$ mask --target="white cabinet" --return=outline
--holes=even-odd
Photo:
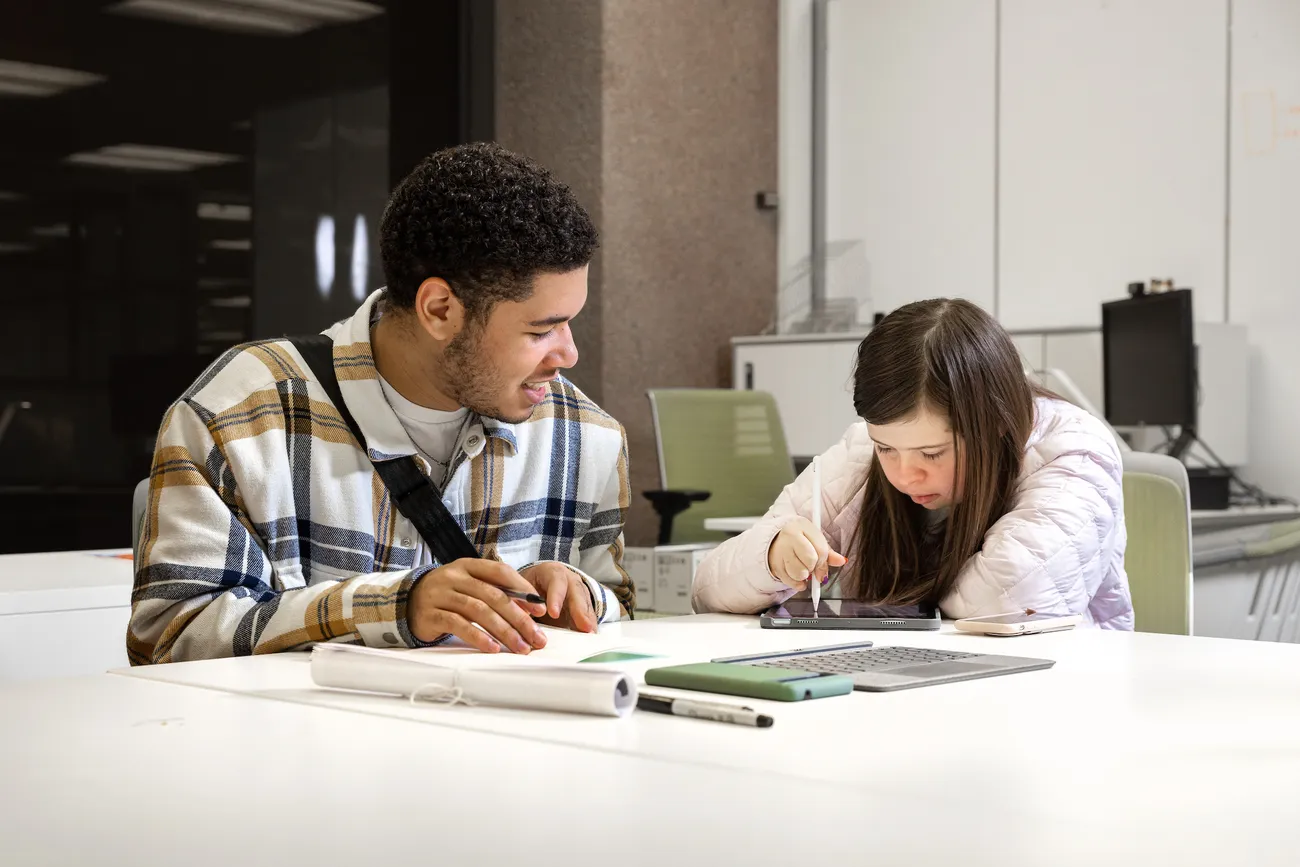
[[[0,556],[0,683],[34,679],[87,675],[127,666],[126,641],[133,577],[129,551],[81,551],[6,555]]]

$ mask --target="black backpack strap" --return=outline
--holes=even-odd
[[[371,462],[388,490],[398,510],[413,524],[440,564],[447,564],[459,559],[477,558],[481,555],[442,502],[441,494],[411,456]],[[320,334],[286,338],[297,350],[314,374],[364,451],[366,447],[364,436],[344,401],[333,364],[333,341],[328,335]]]
[[[307,364],[364,451],[366,447],[365,438],[343,399],[333,364],[333,340],[326,334],[314,334],[312,335],[286,338],[297,350]]]
[[[430,548],[439,563],[446,564],[459,559],[477,558],[481,555],[443,503],[440,492],[422,471],[413,458],[408,456],[374,463],[375,469],[392,495],[399,511],[411,521]]]

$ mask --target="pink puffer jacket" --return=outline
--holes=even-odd
[[[1013,508],[990,528],[981,550],[967,562],[950,594],[940,603],[943,615],[953,618],[989,615],[1031,608],[1046,612],[1082,614],[1086,622],[1105,628],[1132,630],[1133,614],[1124,562],[1126,535],[1123,512],[1121,459],[1115,440],[1103,423],[1082,409],[1062,401],[1039,398]],[[791,596],[794,592],[771,576],[766,561],[769,545],[782,526],[798,514],[811,519],[812,481],[807,470],[785,489],[758,525],[713,549],[698,569],[692,591],[695,612],[756,613]],[[859,520],[873,447],[864,422],[851,426],[839,443],[821,456],[823,531],[833,549],[844,554]]]

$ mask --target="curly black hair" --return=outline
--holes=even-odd
[[[534,277],[540,273],[566,273],[589,263],[598,245],[598,234],[591,220],[569,188],[535,162],[492,143],[471,143],[438,151],[423,160],[394,190],[381,219],[380,248],[389,301],[396,309],[413,310],[419,286],[430,277],[444,278],[465,307],[471,321],[482,321],[499,300],[521,301],[532,294]]]

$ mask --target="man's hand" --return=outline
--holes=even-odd
[[[592,632],[596,630],[597,622],[588,585],[582,576],[558,562],[542,562],[526,568],[521,574],[525,580],[533,585],[546,601],[545,616],[538,618],[541,623],[582,632]]]
[[[485,652],[496,653],[503,646],[517,653],[526,654],[545,645],[545,636],[532,619],[547,613],[545,605],[513,599],[502,592],[503,588],[531,594],[535,588],[512,568],[500,562],[483,559],[462,559],[428,572],[417,580],[411,592],[407,610],[408,627],[417,639],[428,642],[450,632],[469,645]]]

